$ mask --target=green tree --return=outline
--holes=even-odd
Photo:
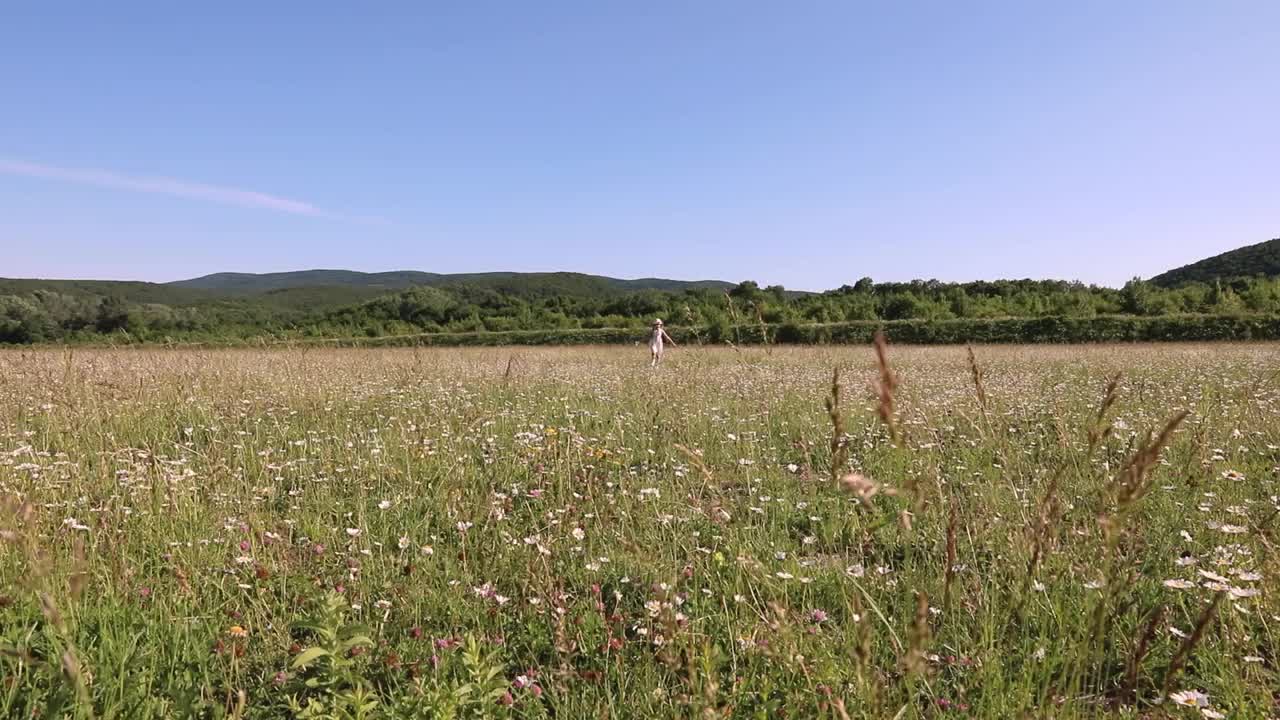
[[[123,330],[128,331],[136,330],[138,325],[136,316],[133,310],[126,301],[116,295],[103,297],[98,306],[95,321],[95,327],[97,331],[104,334]]]
[[[746,304],[756,304],[761,298],[763,293],[756,282],[747,280],[740,283],[729,291],[729,296]]]
[[[22,297],[14,296],[0,296],[0,342],[9,343],[28,343],[37,342],[47,339],[53,334],[54,326],[50,319],[38,305]]]

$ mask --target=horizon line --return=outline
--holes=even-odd
[[[407,269],[379,270],[353,270],[345,268],[314,267],[301,269],[253,272],[229,270],[212,272],[168,280],[151,280],[93,277],[0,277],[1,280],[144,283],[158,285],[170,285],[220,275],[238,275],[259,277],[273,275],[284,275],[313,272],[342,272],[368,276],[399,273],[419,273],[446,278],[469,275],[542,275],[569,274],[631,282],[647,280],[655,280],[688,283],[723,283],[732,287],[744,282],[756,282],[762,290],[773,285],[750,278],[736,281],[713,278],[697,278],[689,279],[655,276],[623,277],[577,270],[491,270],[444,272]],[[1015,277],[981,278],[965,280],[944,280],[936,278],[887,279],[879,280],[871,277],[875,285],[923,283],[935,282],[948,285],[959,285],[986,282],[1057,282],[1082,285],[1086,287],[1120,289],[1124,283],[1117,285],[1073,279],[1046,277]],[[818,290],[783,286],[788,291],[819,293],[835,290],[845,285],[853,286],[855,280],[836,286]],[[1158,275],[1138,280],[1148,282]]]

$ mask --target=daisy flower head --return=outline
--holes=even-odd
[[[1207,695],[1197,690],[1184,690],[1177,692],[1171,693],[1169,697],[1177,705],[1186,707],[1205,708],[1209,705]]]

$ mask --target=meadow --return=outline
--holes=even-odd
[[[410,718],[499,717],[621,718],[1280,717],[1280,344],[1033,346],[873,347],[676,348],[654,372],[643,348],[283,349],[279,350],[48,349],[0,351],[0,716],[16,718]]]

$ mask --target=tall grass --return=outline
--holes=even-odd
[[[1280,347],[1272,345],[920,348],[880,342],[869,348],[678,349],[654,372],[643,353],[617,349],[430,350],[12,351],[0,357],[0,715],[7,717],[338,717],[1123,717],[1277,717],[1280,538]]]

